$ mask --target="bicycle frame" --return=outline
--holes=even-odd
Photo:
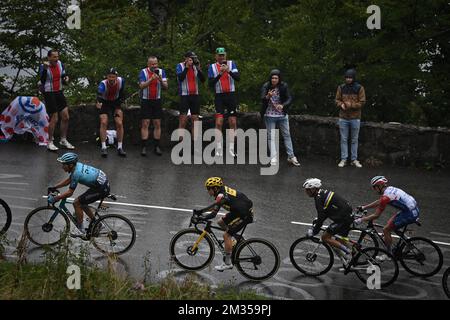
[[[201,232],[201,234],[194,244],[192,250],[196,250],[197,249],[199,244],[203,238],[207,235],[209,235],[212,239],[215,244],[219,249],[224,256],[225,254],[225,249],[221,242],[217,237],[213,231],[213,229],[221,231],[225,231],[221,228],[216,226],[213,226],[211,220],[206,223],[205,229],[201,230],[196,226],[199,224],[195,224],[194,227],[197,231]],[[240,235],[235,235],[234,237],[238,239],[238,243],[244,240],[243,235],[244,232],[247,226],[248,225],[246,225],[241,232]]]
[[[373,221],[369,222],[367,227],[365,231],[369,232],[375,236],[381,243],[384,247],[386,249],[388,248],[387,247],[386,243],[382,235],[383,234],[378,232],[377,228],[385,228],[382,225],[374,223],[372,222]],[[406,234],[408,225],[398,230],[394,230],[394,232],[399,238],[399,239],[395,244],[392,250],[394,252],[400,247],[402,243],[406,243],[406,242],[409,238]]]

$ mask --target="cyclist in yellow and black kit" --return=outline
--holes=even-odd
[[[221,207],[230,212],[227,215],[218,221],[219,226],[225,230],[223,237],[224,237],[225,253],[224,261],[222,264],[215,267],[216,270],[221,271],[234,268],[231,261],[232,246],[233,248],[232,237],[234,236],[248,224],[253,222],[253,202],[243,193],[223,185],[223,179],[219,177],[211,177],[206,180],[205,185],[208,191],[209,195],[215,198],[215,202],[211,205],[201,210],[194,210],[194,214],[206,220],[215,218]],[[210,214],[203,216],[204,212],[211,212]]]

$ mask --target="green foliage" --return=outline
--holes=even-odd
[[[209,286],[201,283],[194,275],[189,276],[182,280],[177,280],[174,274],[170,274],[159,282],[153,282],[145,281],[149,270],[145,271],[144,279],[145,283],[137,282],[131,278],[116,271],[117,259],[113,257],[107,257],[107,268],[102,268],[93,264],[92,259],[89,254],[88,246],[82,248],[78,251],[74,251],[69,240],[54,248],[44,248],[43,261],[38,263],[26,263],[24,258],[16,262],[2,261],[0,252],[0,300],[112,300],[162,300],[166,299],[175,300],[187,299],[191,300],[230,299],[265,299],[252,291],[239,291],[234,288],[221,288],[214,290]],[[69,265],[76,265],[80,267],[81,277],[80,290],[71,290],[67,289],[66,283],[69,276],[66,272]],[[149,268],[148,261],[145,268]]]
[[[214,60],[214,48],[224,46],[227,50],[229,59],[235,60],[243,78],[238,84],[239,100],[256,112],[259,108],[259,91],[272,68],[280,68],[294,95],[293,112],[333,116],[339,112],[334,103],[336,88],[343,80],[343,72],[347,67],[356,66],[358,79],[366,89],[367,103],[363,112],[363,120],[380,121],[392,121],[437,126],[450,126],[450,60],[450,13],[448,1],[434,0],[425,2],[381,0],[376,3],[381,9],[381,30],[370,30],[366,27],[368,1],[314,0],[289,1],[259,0],[204,1],[200,0],[130,1],[113,0],[85,1],[81,4],[81,30],[68,30],[65,26],[65,7],[69,1],[48,1],[44,7],[39,1],[23,0],[5,0],[0,12],[6,28],[0,31],[0,65],[28,70],[23,79],[13,77],[7,87],[8,91],[16,91],[21,87],[29,91],[35,89],[37,67],[46,48],[55,47],[61,49],[61,56],[73,81],[66,91],[71,104],[94,101],[97,84],[109,67],[114,66],[127,81],[127,95],[138,92],[137,78],[149,55],[160,57],[160,66],[166,69],[169,80],[169,89],[163,96],[166,106],[176,107],[178,102],[175,67],[181,60],[184,52],[194,50],[200,58],[204,71]],[[201,105],[213,105],[213,92],[204,83],[201,87]],[[35,23],[30,24],[29,11]]]

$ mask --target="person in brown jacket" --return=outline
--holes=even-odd
[[[338,86],[335,101],[338,108],[340,108],[339,121],[341,148],[341,160],[337,166],[343,168],[347,164],[348,156],[348,141],[350,135],[351,145],[351,151],[350,164],[358,168],[363,167],[357,158],[359,132],[360,128],[361,110],[366,101],[365,91],[363,86],[356,81],[356,69],[348,69],[345,74],[345,83]]]

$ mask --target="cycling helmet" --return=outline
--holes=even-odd
[[[223,182],[222,178],[218,177],[211,177],[206,180],[205,185],[206,188],[215,187],[221,187],[223,186]]]
[[[113,67],[110,68],[110,70],[109,68],[107,74],[110,75],[108,74],[118,75],[118,73],[117,69],[116,69]]]
[[[385,185],[389,182],[388,181],[384,176],[376,176],[371,179],[371,183],[372,187],[373,187],[377,185]]]
[[[61,157],[57,158],[57,161],[63,164],[75,164],[78,160],[78,155],[74,153],[70,152],[62,155]]]
[[[320,179],[314,178],[309,178],[304,182],[303,187],[303,188],[307,189],[316,188],[320,188],[322,186],[321,181]]]

